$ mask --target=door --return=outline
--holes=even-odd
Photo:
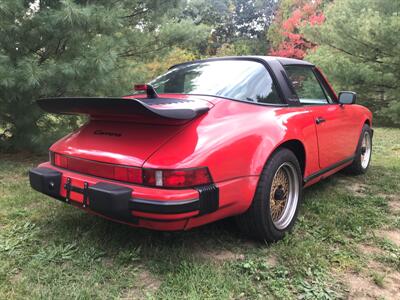
[[[321,169],[328,168],[351,157],[355,151],[359,133],[358,125],[351,105],[339,105],[336,101],[336,97],[331,93],[323,79],[312,67],[299,65],[284,66],[288,76],[298,96],[300,103],[308,108],[313,116],[315,123],[318,142],[319,156],[319,165]]]

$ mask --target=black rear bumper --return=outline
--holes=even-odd
[[[81,204],[83,208],[88,208],[93,211],[114,219],[137,224],[138,218],[132,215],[132,211],[142,212],[156,214],[179,214],[197,211],[202,215],[216,211],[219,207],[219,193],[218,189],[214,184],[195,188],[199,193],[199,198],[186,200],[172,201],[160,201],[132,198],[133,189],[123,186],[106,182],[99,182],[89,186],[86,182],[83,188],[74,186],[71,178],[67,178],[66,183],[61,187],[62,172],[48,168],[34,168],[29,171],[30,184],[33,189],[67,203],[76,204],[80,202],[70,201],[70,192],[79,193],[83,195],[83,203]],[[60,196],[60,189],[66,189],[66,197]]]

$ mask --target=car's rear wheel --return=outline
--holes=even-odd
[[[264,168],[259,181],[252,204],[246,213],[237,217],[237,221],[240,228],[245,234],[257,239],[272,242],[282,239],[287,232],[291,230],[296,220],[302,193],[302,176],[299,163],[293,152],[285,148],[282,148],[273,153]]]
[[[346,172],[351,174],[358,175],[366,173],[370,163],[372,151],[372,131],[368,124],[365,124],[362,129],[354,160],[353,160],[352,164],[345,168]]]

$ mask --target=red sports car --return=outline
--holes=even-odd
[[[53,144],[50,149],[50,160],[31,170],[29,175],[31,186],[36,190],[87,211],[126,224],[158,230],[186,230],[230,216],[236,216],[240,228],[250,236],[267,241],[279,241],[293,226],[297,216],[303,189],[344,168],[355,174],[365,173],[370,163],[372,144],[372,114],[367,108],[355,104],[356,94],[352,92],[340,92],[338,97],[320,70],[308,62],[287,58],[251,56],[220,58],[188,62],[171,67],[169,71],[145,85],[136,85],[136,94],[118,98],[55,98],[38,100],[39,106],[47,112],[63,114],[85,114],[91,116],[84,126]]]

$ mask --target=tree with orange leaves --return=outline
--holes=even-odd
[[[276,13],[274,22],[268,33],[268,37],[271,42],[272,46],[269,52],[270,55],[303,59],[308,51],[315,48],[316,44],[313,43],[305,38],[301,32],[301,29],[305,26],[309,25],[310,26],[319,25],[323,23],[325,19],[322,9],[324,2],[323,0],[283,0],[280,5]]]

